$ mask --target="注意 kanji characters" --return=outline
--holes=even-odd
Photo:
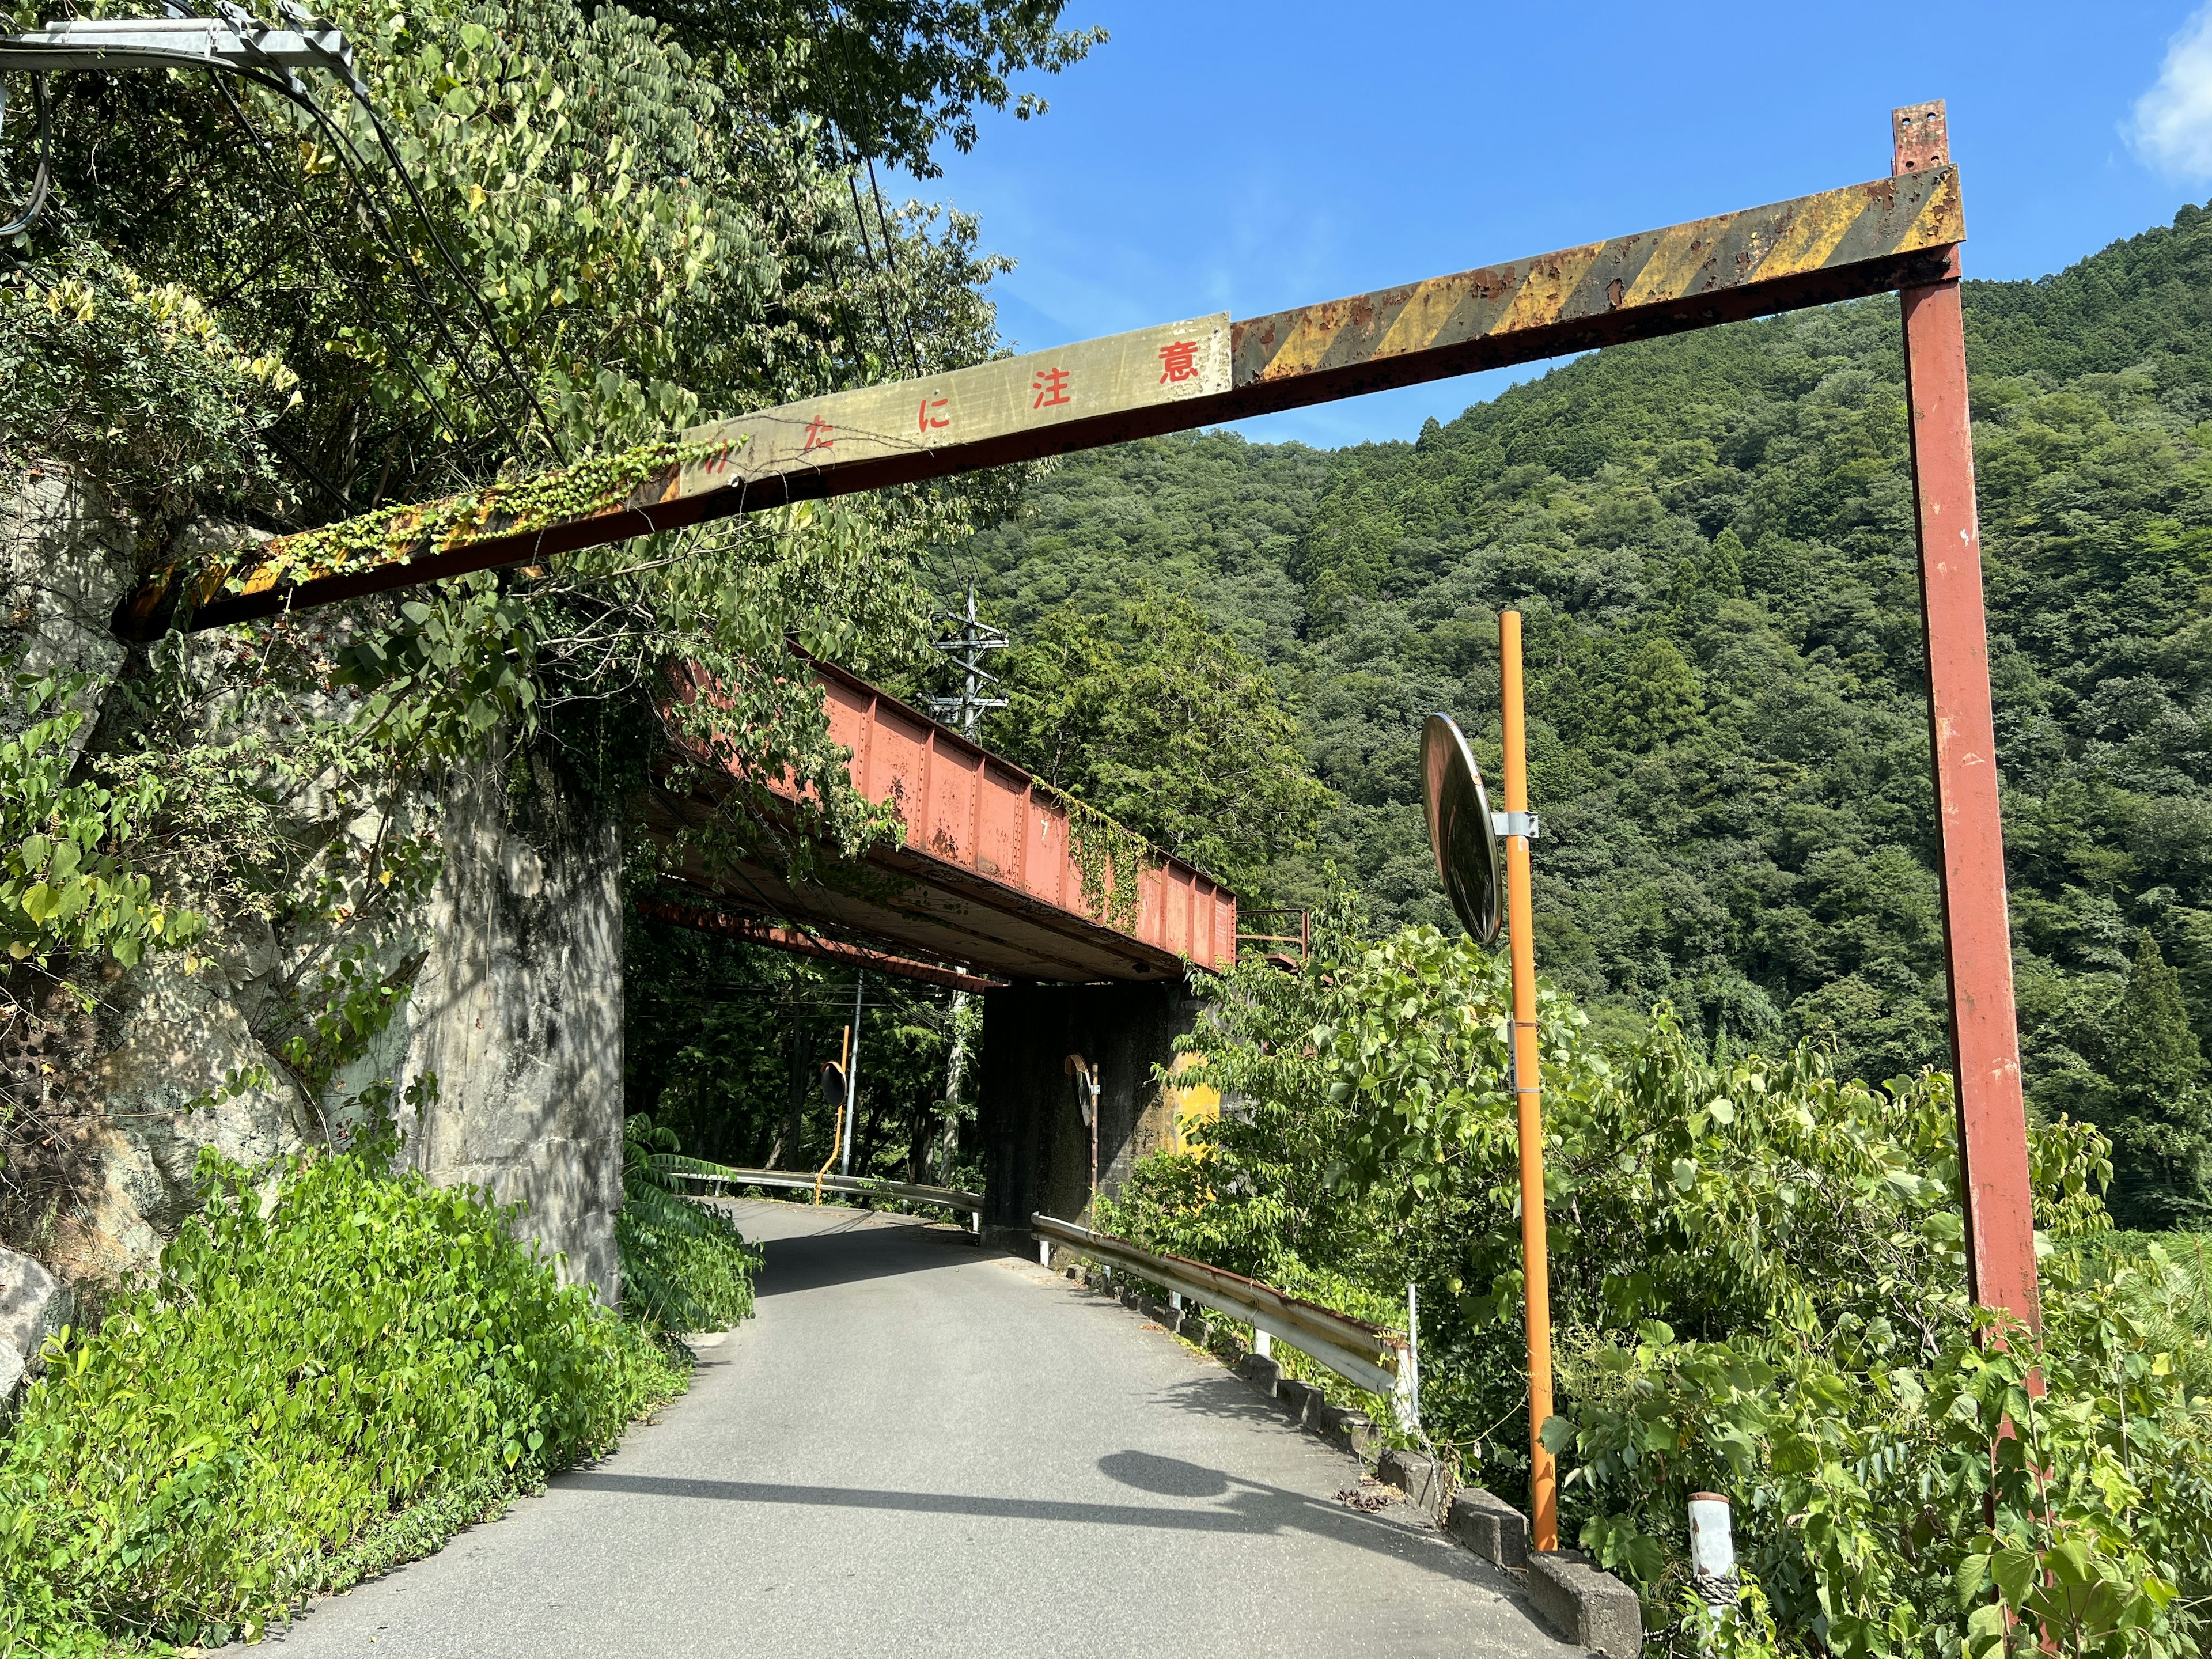
[[[787,474],[806,477],[811,491],[832,477],[847,479],[864,469],[894,472],[972,446],[1030,442],[1057,431],[1125,416],[1151,423],[1152,407],[1192,407],[1202,424],[1207,398],[1229,391],[1230,322],[1224,315],[1187,319],[870,387],[855,387],[690,428],[678,486],[679,497],[689,497]]]
[[[1158,352],[1163,366],[1159,384],[1175,383],[1198,379],[1200,374],[1195,362],[1198,342],[1177,340],[1160,347]]]
[[[1031,390],[1036,394],[1032,404],[1032,410],[1066,404],[1073,401],[1069,392],[1070,372],[1063,368],[1054,367],[1038,371],[1031,383]]]

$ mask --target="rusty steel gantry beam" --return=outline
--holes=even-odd
[[[2033,1216],[2014,1000],[1957,254],[1966,230],[1941,102],[1893,112],[1892,177],[1778,204],[1243,320],[1216,314],[888,385],[832,394],[692,429],[683,449],[615,501],[561,520],[523,526],[492,507],[459,520],[424,509],[362,520],[358,535],[283,537],[225,567],[159,573],[118,608],[117,632],[143,640],[172,625],[201,629],[507,565],[763,508],[942,477],[1846,299],[1899,294],[1928,660],[1932,748],[1970,1285],[1975,1301],[2039,1325]]]
[[[207,628],[550,556],[763,508],[943,477],[1937,281],[1964,230],[1958,176],[1949,165],[1245,320],[1218,313],[929,376],[819,397],[687,431],[684,452],[600,509],[523,529],[493,508],[427,532],[421,510],[373,515],[351,536],[317,531],[276,539],[225,566],[160,572],[118,609],[117,632],[143,641],[173,626]]]
[[[2033,1329],[2041,1329],[2033,1198],[2017,1029],[1958,253],[1954,246],[1936,278],[1900,289],[1910,441],[1923,611],[1943,927],[1958,1109],[1961,1188],[1970,1294],[1978,1304],[2007,1311]],[[1941,100],[1893,112],[1893,173],[1899,177],[1925,176],[1951,165],[1946,109]]]

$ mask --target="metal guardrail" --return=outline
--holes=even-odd
[[[1167,1288],[1199,1305],[1222,1311],[1304,1354],[1356,1386],[1389,1399],[1400,1425],[1410,1430],[1419,1425],[1419,1372],[1416,1345],[1408,1336],[1330,1310],[1243,1276],[1188,1259],[1149,1252],[1125,1240],[1043,1215],[1034,1214],[1030,1227],[1042,1241],[1055,1241],[1080,1254]]]
[[[828,1174],[818,1177],[805,1172],[745,1169],[708,1170],[690,1170],[656,1160],[656,1171],[668,1176],[710,1183],[717,1195],[731,1188],[750,1186],[804,1189],[937,1206],[972,1213],[971,1231],[980,1232],[983,1199],[981,1194],[963,1190]]]

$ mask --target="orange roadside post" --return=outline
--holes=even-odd
[[[1540,1552],[1555,1551],[1558,1546],[1557,1474],[1554,1459],[1541,1440],[1543,1424],[1553,1413],[1536,994],[1533,944],[1530,849],[1526,832],[1505,836],[1508,925],[1513,1006],[1512,1044],[1520,1173],[1529,1389],[1532,1547]],[[1508,610],[1499,614],[1504,805],[1508,825],[1525,830],[1528,811],[1520,614]]]

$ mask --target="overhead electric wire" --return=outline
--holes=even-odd
[[[826,125],[835,143],[839,166],[844,170],[854,210],[855,222],[868,268],[874,282],[878,312],[889,350],[889,361],[896,362],[899,331],[892,325],[886,294],[888,281],[884,271],[878,266],[867,230],[866,211],[861,206],[857,184],[858,167],[842,122],[825,116]],[[817,58],[824,52],[823,37],[827,29],[822,16],[810,0],[809,11],[814,31],[814,43]],[[908,331],[909,354],[918,377],[921,372],[919,354],[914,349],[910,328]],[[844,51],[841,38],[840,56],[844,60],[848,78],[851,74],[850,54]],[[890,252],[887,239],[885,252],[887,261]]]
[[[216,78],[214,82],[229,109],[254,144],[273,179],[284,187],[306,224],[315,253],[335,283],[338,274],[317,234],[320,228],[298,181],[277,165],[274,151],[225,81]],[[380,309],[371,307],[371,315],[387,347],[409,374],[441,425],[457,431],[430,392],[416,363],[412,349],[402,342]],[[342,511],[350,511],[353,505],[344,492],[325,479],[302,456],[295,453],[277,436],[274,423],[258,434],[313,483]],[[178,0],[164,0],[171,10],[180,15],[191,15]]]
[[[886,264],[891,276],[896,277],[896,255],[883,197],[877,180],[873,157],[864,146],[861,152],[871,179],[871,192],[876,206],[879,228],[884,242]],[[912,325],[911,307],[902,302],[900,307],[900,319],[917,378],[925,373]]]
[[[327,137],[360,197],[372,228],[380,234],[445,343],[458,368],[475,386],[488,409],[495,405],[490,386],[477,371],[451,330],[443,307],[429,292],[397,229],[396,217],[388,203],[379,201],[352,142],[313,98],[289,82],[291,78],[247,70],[239,73],[306,110]],[[460,436],[460,428],[437,410],[454,437]],[[509,443],[520,453],[520,432],[509,432]],[[381,214],[366,211],[372,202],[381,210]]]
[[[411,176],[398,155],[380,116],[361,87],[349,81],[349,89],[369,120],[392,167],[405,185],[424,226],[454,278],[468,291],[477,309],[487,337],[519,393],[537,418],[557,460],[568,460],[557,434],[533,390],[529,386],[501,337],[494,318],[479,287],[464,273],[430,214]]]
[[[388,206],[380,216],[376,198],[365,179],[349,141],[314,100],[270,76],[243,70],[241,75],[307,111],[331,143],[333,151],[355,189],[359,205],[373,232],[382,240],[429,317],[462,374],[473,383],[489,409],[493,405],[489,387],[476,372],[447,322],[444,309],[428,292],[390,219]],[[410,353],[407,371],[451,437],[459,440],[463,428],[447,414],[413,362]],[[509,441],[520,451],[519,434],[510,434]]]
[[[837,138],[841,163],[844,166],[855,216],[855,222],[875,288],[878,308],[891,356],[895,360],[897,346],[897,333],[891,324],[886,292],[887,283],[876,261],[857,187],[856,169],[850,161],[842,133],[833,123],[830,131]]]
[[[896,246],[874,165],[874,156],[868,133],[863,131],[859,149],[866,166],[880,231],[884,240],[885,265],[890,277],[897,277]],[[837,33],[838,52],[843,64],[848,86],[856,79],[848,42],[854,32],[848,17],[830,0],[832,21],[842,24]],[[917,378],[924,373],[912,325],[911,307],[902,303],[899,314]],[[849,121],[840,125],[849,131]],[[855,189],[856,213],[860,210]]]
[[[387,204],[377,203],[382,213],[369,210],[374,197],[351,141],[289,70],[272,64],[270,71],[241,68],[237,73],[306,110],[326,135],[361,199],[366,218],[392,253],[452,355],[457,368],[473,385],[489,409],[495,405],[489,386],[477,372],[447,322],[444,308],[428,292],[396,229],[396,217]],[[359,79],[342,59],[330,58],[329,65],[367,116],[389,162],[406,188],[417,215],[454,279],[467,289],[477,307],[484,336],[527,407],[537,418],[556,459],[567,459],[550,423],[501,339],[481,292],[452,254]],[[462,428],[448,416],[406,352],[408,372],[448,433],[459,439]],[[161,0],[166,9],[176,15],[198,15],[185,0]],[[509,429],[507,441],[518,458],[522,449],[520,430]],[[388,345],[395,343],[379,317]],[[252,50],[254,44],[241,34],[239,39]],[[248,133],[262,142],[247,121]]]

